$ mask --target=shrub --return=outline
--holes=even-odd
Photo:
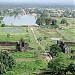
[[[7,51],[1,51],[0,54],[0,63],[1,61],[0,68],[1,66],[0,71],[2,74],[5,72],[5,69],[8,70],[12,69],[14,67],[15,63],[15,61],[12,57],[12,55],[11,57]],[[1,68],[2,68],[2,69],[1,70]]]
[[[0,75],[1,75],[5,74],[6,70],[5,71],[5,67],[3,63],[0,63]]]
[[[5,24],[1,24],[1,27],[5,27]]]

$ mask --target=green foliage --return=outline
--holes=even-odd
[[[59,53],[57,53],[56,57],[51,60],[48,64],[48,69],[49,67],[50,72],[55,73],[54,75],[58,74],[59,75],[65,75],[71,73],[73,74],[71,75],[75,75],[75,61],[73,59],[73,62],[70,58],[70,54],[65,54],[61,52]]]
[[[17,62],[15,67],[14,67],[12,71],[16,74],[13,75],[21,75],[23,73],[27,73],[28,71],[29,74],[26,74],[28,75],[30,74],[31,75],[33,75],[30,73],[34,72],[36,72],[41,68],[45,68],[46,67],[46,63],[45,65],[44,61],[37,59],[33,61],[18,62]],[[23,74],[25,75],[27,75],[25,74]],[[44,66],[43,67],[43,65],[44,65]]]
[[[3,20],[4,17],[0,17],[0,20]]]
[[[61,24],[67,24],[67,20],[66,19],[62,19],[61,22]]]
[[[31,51],[29,52],[18,52],[12,53],[12,57],[15,58],[34,58],[38,56],[36,52],[35,51]]]
[[[0,63],[4,65],[0,66],[2,68],[2,70],[0,69],[0,71],[2,72],[3,69],[3,73],[5,71],[5,69],[8,70],[12,69],[14,67],[15,62],[14,59],[12,58],[12,56],[9,55],[9,53],[7,51],[2,51],[0,52]],[[4,68],[5,67],[5,69]],[[3,68],[2,67],[3,67]]]
[[[51,27],[54,28],[58,28],[59,26],[57,24],[57,20],[53,19],[52,18]]]
[[[51,18],[47,18],[45,19],[46,25],[50,25],[52,20]]]
[[[75,18],[75,10],[72,14],[72,17]]]
[[[49,67],[51,71],[59,75],[64,74],[65,75],[65,74],[67,71],[68,64],[68,60],[58,57],[57,58],[53,58],[48,64],[48,69]]]
[[[45,25],[45,19],[41,17],[40,17],[36,20],[36,24],[38,24],[40,26]]]
[[[56,56],[56,54],[62,51],[60,47],[56,44],[55,44],[51,46],[50,49],[50,53],[52,56]]]
[[[25,43],[29,43],[30,42],[30,38],[28,32],[25,31],[27,30],[27,27],[14,27],[14,28],[13,27],[0,27],[0,35],[1,37],[0,37],[0,40],[1,42],[4,42],[4,41],[7,42],[8,41],[8,42],[19,42],[20,38],[23,37],[24,38]],[[16,32],[16,28],[18,30],[19,29],[20,31],[18,31]],[[10,33],[10,37],[8,38],[7,35],[9,36]],[[13,29],[13,31],[11,29]],[[1,36],[2,35],[2,36]]]
[[[0,75],[4,75],[6,72],[4,64],[0,62]]]
[[[75,75],[75,63],[70,63],[70,65],[68,67],[68,71],[69,71],[74,75]]]
[[[52,19],[51,25],[56,25],[57,21],[58,20]]]
[[[41,40],[42,42],[42,37],[40,37],[36,39],[40,42]]]
[[[1,24],[1,27],[5,27],[5,24]]]
[[[44,36],[43,39],[44,40],[45,40],[49,37]]]
[[[10,37],[10,34],[7,34],[7,37]]]
[[[58,28],[57,21],[57,20],[50,18],[45,17],[44,19],[42,16],[40,17],[36,20],[36,24],[40,25],[38,26],[43,26],[41,25],[46,26],[51,26],[53,28]]]
[[[13,71],[8,71],[7,70],[6,75],[15,75],[15,72]]]
[[[42,50],[41,46],[38,46],[38,50]]]
[[[46,51],[50,51],[50,47],[48,43],[45,48]]]

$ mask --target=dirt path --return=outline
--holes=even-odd
[[[40,44],[38,41],[33,29],[34,28],[30,28],[33,34],[36,41],[36,43]]]
[[[39,46],[43,49],[41,50],[45,50],[42,45],[38,42],[36,35],[33,28],[32,27],[30,28],[33,34],[37,44],[39,44]]]

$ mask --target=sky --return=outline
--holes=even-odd
[[[18,2],[31,3],[63,3],[74,4],[75,0],[0,0],[0,2],[17,2],[18,4]]]

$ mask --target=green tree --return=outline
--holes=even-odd
[[[42,42],[42,37],[40,37],[36,39],[40,42],[41,40]]]
[[[50,49],[50,54],[53,56],[51,57],[55,56],[57,56],[55,55],[63,50],[56,44],[55,44],[51,46]]]
[[[37,23],[40,27],[41,26],[45,25],[45,19],[41,17],[39,17],[36,21],[36,25]]]
[[[52,18],[51,20],[51,18],[47,18],[45,19],[46,25],[50,25],[51,23]]]
[[[1,24],[1,27],[5,27],[5,24]]]
[[[0,20],[3,20],[4,17],[0,17]]]
[[[0,62],[0,75],[4,75],[6,72],[4,64]]]
[[[46,18],[49,16],[49,12],[45,10],[43,10],[43,14],[42,12],[41,17]]]
[[[57,21],[58,20],[52,19],[51,25],[56,25]]]
[[[70,65],[68,67],[68,71],[69,71],[74,75],[75,75],[75,63],[70,63]]]
[[[73,11],[72,16],[74,19],[75,17],[75,11]]]
[[[58,20],[52,19],[51,23],[51,27],[54,28],[58,28],[57,21]]]
[[[67,75],[67,72],[68,72],[67,68],[69,64],[70,63],[69,60],[67,58],[65,58],[65,54],[64,53],[58,53],[57,55],[58,55],[56,58],[54,58],[48,63],[48,67],[52,73],[56,73],[54,75]],[[60,55],[60,56],[59,56]]]
[[[61,24],[67,24],[67,20],[66,19],[62,19],[61,22]]]
[[[14,64],[15,66],[15,61],[10,54],[6,51],[1,51],[0,54],[0,62],[4,64],[6,69],[8,70],[9,69],[13,68]]]

